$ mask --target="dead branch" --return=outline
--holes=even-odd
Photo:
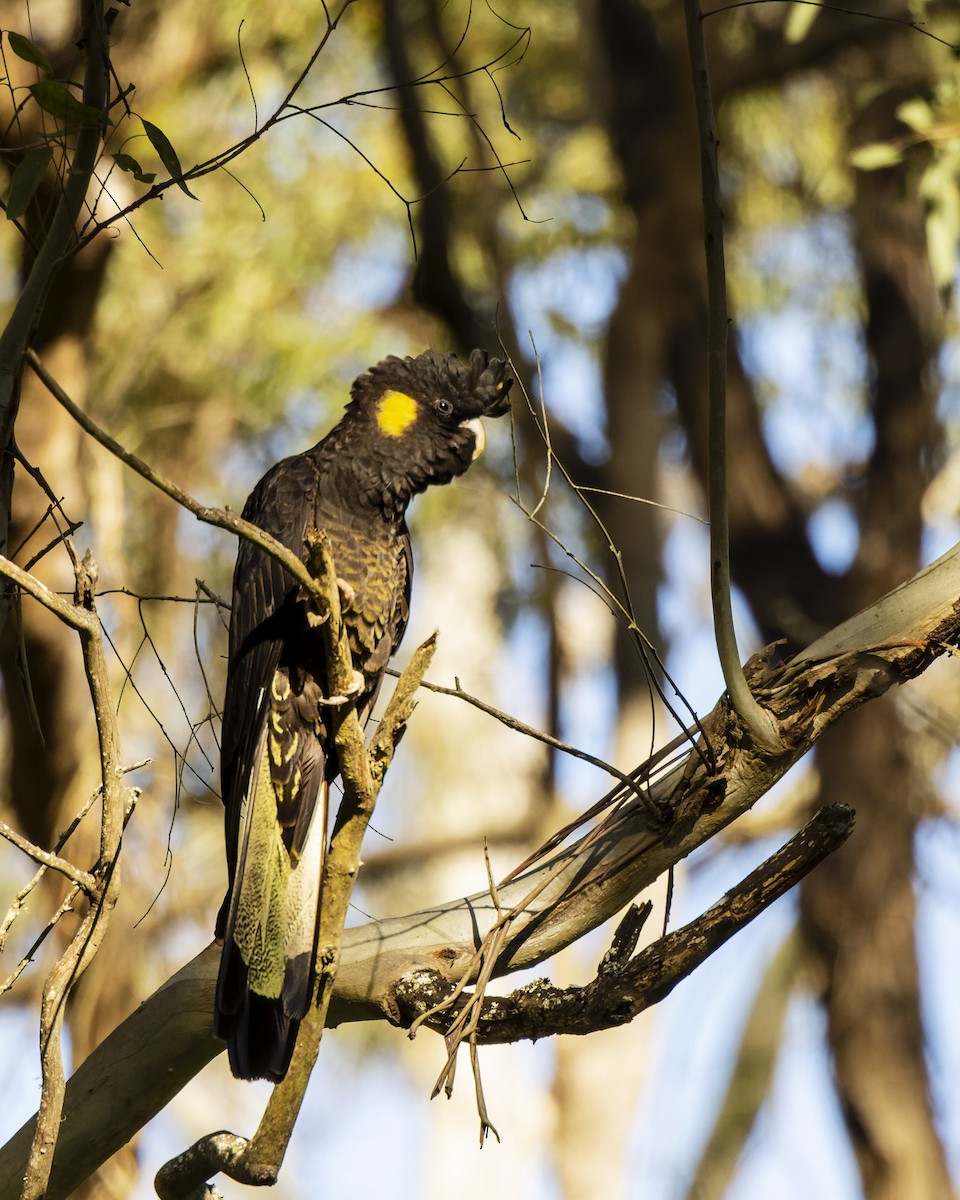
[[[643,1011],[664,999],[673,989],[731,937],[792,888],[847,839],[854,827],[854,811],[842,806],[821,809],[802,830],[699,917],[631,956],[639,932],[638,911],[633,905],[623,923],[631,925],[630,935],[603,958],[595,979],[585,986],[559,988],[540,980],[504,997],[487,997],[477,1018],[476,1039],[482,1044],[507,1043],[561,1034],[583,1035],[628,1023]],[[403,1024],[411,1024],[431,1001],[430,988],[422,976],[399,980],[393,996]],[[467,1003],[462,1003],[440,1013],[430,1021],[432,1027],[445,1034]],[[437,979],[440,990],[449,990],[449,984]]]
[[[91,874],[78,868],[68,861],[55,854],[38,847],[4,822],[0,820],[0,837],[2,837],[40,865],[61,874],[89,896],[94,896],[97,882]]]
[[[291,576],[308,594],[322,604],[323,598],[315,581],[298,555],[258,527],[227,509],[204,506],[173,482],[155,470],[100,428],[70,397],[46,368],[33,350],[28,350],[25,356],[31,367],[53,396],[87,433],[134,471],[201,521],[229,531],[254,543],[281,563]]]
[[[602,837],[583,850],[589,834],[498,890],[499,906],[507,912],[560,864],[563,870],[525,911],[496,965],[496,976],[540,963],[613,915],[661,874],[749,808],[846,712],[917,676],[960,637],[960,545],[899,588],[826,635],[781,667],[768,669],[761,692],[787,731],[788,747],[778,755],[763,754],[752,743],[723,701],[705,722],[717,753],[717,772],[709,775],[695,754],[651,784],[657,799],[670,805],[676,817],[671,828],[654,827],[640,803],[626,799]],[[81,1065],[67,1089],[61,1135],[47,1196],[52,1200],[65,1196],[168,1102],[201,1067],[223,1050],[211,1033],[214,984],[220,950],[211,946],[174,976]],[[456,984],[474,958],[479,942],[500,916],[486,886],[471,897],[347,930],[327,1024],[373,1019],[401,1020],[393,1000],[400,980],[421,977],[427,987]],[[0,1200],[15,1200],[35,1125],[32,1119],[0,1152]]]
[[[23,1184],[22,1200],[37,1200],[46,1195],[60,1127],[66,1085],[61,1052],[61,1036],[68,995],[97,952],[107,929],[120,887],[119,852],[125,814],[125,791],[121,783],[119,732],[103,647],[101,627],[94,606],[96,567],[88,552],[76,565],[76,596],[72,606],[5,560],[0,560],[0,572],[11,582],[19,582],[76,628],[80,634],[84,664],[96,718],[100,746],[102,807],[99,858],[90,875],[89,907],[72,940],[44,982],[40,1019],[40,1042],[42,1078],[41,1099]],[[77,881],[60,911],[67,911],[84,883]]]
[[[323,871],[317,951],[317,988],[313,1006],[301,1026],[291,1064],[285,1079],[274,1088],[255,1136],[249,1141],[223,1131],[206,1136],[162,1167],[155,1183],[158,1195],[172,1199],[196,1194],[210,1175],[222,1172],[243,1183],[258,1185],[274,1183],[278,1175],[318,1053],[340,962],[346,915],[360,866],[362,842],[385,774],[414,705],[414,695],[436,649],[436,634],[417,649],[397,685],[368,751],[354,703],[347,701],[331,710],[332,731],[344,790]],[[346,628],[342,622],[337,576],[327,535],[315,530],[307,536],[308,569],[314,584],[326,652],[328,696],[350,696],[354,672]]]

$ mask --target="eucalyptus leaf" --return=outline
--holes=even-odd
[[[53,150],[48,146],[41,146],[28,151],[17,166],[12,177],[9,195],[6,204],[6,216],[10,221],[22,216],[31,202],[44,175],[52,160]]]
[[[63,121],[65,125],[93,128],[100,124],[102,117],[100,110],[78,100],[64,83],[56,81],[46,80],[29,85],[29,89],[39,105],[43,110],[58,119]]]
[[[924,133],[932,127],[935,120],[935,116],[930,104],[925,100],[919,97],[915,97],[901,103],[895,111],[898,119],[919,133]]]
[[[859,170],[870,171],[889,167],[899,164],[902,160],[902,150],[892,143],[881,142],[867,144],[856,149],[849,156],[850,164]]]
[[[784,28],[784,40],[789,44],[797,44],[803,41],[807,36],[820,11],[818,5],[794,3],[788,12]]]
[[[171,177],[180,189],[188,196],[194,199],[198,199],[189,189],[184,181],[182,168],[178,157],[171,143],[165,134],[155,125],[141,117],[142,124],[146,134],[151,143]]]
[[[137,160],[131,156],[123,153],[114,154],[114,160],[117,166],[122,170],[126,172],[131,173],[138,182],[147,183],[151,183],[156,179],[156,174],[152,172],[144,172],[141,166]]]
[[[37,66],[48,75],[52,73],[52,68],[48,60],[41,50],[32,42],[21,34],[8,30],[8,39],[11,50],[18,57]]]

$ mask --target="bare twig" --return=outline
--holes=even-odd
[[[943,38],[927,28],[923,21],[873,12],[865,8],[856,9],[843,5],[825,2],[825,0],[772,0],[778,3],[795,3],[869,20],[901,25],[940,44],[956,53],[960,45]],[[703,19],[741,8],[770,4],[771,0],[733,0],[703,13]]]
[[[96,897],[97,884],[94,876],[55,854],[42,849],[14,830],[4,822],[0,820],[0,836],[12,844],[37,863],[64,876],[73,883],[90,898]]]
[[[606,761],[569,744],[498,709],[464,690],[461,685],[459,678],[455,678],[455,687],[451,688],[424,680],[419,684],[425,690],[441,695],[458,698],[495,719],[506,727],[563,753],[589,763],[620,781],[623,787],[634,794],[643,803],[647,802],[648,796],[634,777],[625,773]],[[388,674],[399,675],[396,671],[388,668]]]
[[[99,220],[93,212],[81,233],[82,245],[102,231],[121,221],[129,224],[129,217],[142,206],[161,196],[172,187],[184,185],[226,168],[280,123],[306,115],[320,122],[333,133],[349,143],[373,167],[372,163],[349,138],[318,115],[322,112],[337,108],[366,105],[369,97],[382,95],[398,89],[391,87],[380,87],[362,90],[333,100],[305,107],[295,103],[295,99],[329,42],[353,0],[344,0],[332,14],[325,6],[327,15],[326,28],[297,77],[269,116],[249,134],[177,176],[158,181],[139,197]],[[442,91],[451,79],[480,73],[489,75],[491,68],[504,61],[516,47],[529,40],[528,33],[521,33],[504,51],[478,66],[444,74],[437,69],[402,86],[410,88],[439,87]],[[494,151],[495,166],[478,168],[499,171],[506,175],[506,165]],[[383,174],[377,171],[408,209],[415,202],[404,199]],[[467,111],[459,115],[475,124],[477,119]],[[491,141],[480,131],[489,146]],[[452,174],[463,169],[462,164]]]
[[[628,635],[642,664],[647,687],[655,691],[666,709],[682,729],[686,725],[675,708],[660,681],[660,676],[670,685],[689,715],[691,724],[701,732],[697,716],[658,655],[653,644],[637,622],[622,554],[596,508],[587,498],[588,491],[576,483],[566,465],[553,449],[546,407],[542,405],[542,421],[530,396],[520,380],[521,392],[546,450],[548,476],[553,464],[606,542],[608,552],[615,562],[622,598],[593,570],[573,552],[567,544],[535,515],[543,500],[532,511],[523,500],[518,480],[514,501],[534,527],[538,530],[573,562],[590,582],[586,584],[598,596]],[[533,347],[538,373],[540,368],[540,360],[534,343]],[[703,752],[709,759],[710,747],[704,742]],[[699,748],[699,742],[691,736],[691,745]]]
[[[55,398],[87,433],[143,478],[194,515],[201,521],[229,531],[254,543],[282,564],[295,581],[310,595],[318,596],[317,585],[298,556],[281,543],[259,528],[229,510],[205,506],[201,504],[172,481],[159,473],[100,428],[70,397],[46,368],[33,350],[28,350],[25,356],[34,371]]]
[[[0,953],[2,953],[9,931],[22,909],[26,899],[44,877],[50,864],[44,863],[17,893],[0,924]],[[69,907],[82,885],[78,879],[76,885],[58,911],[47,923],[13,973],[0,984],[0,995],[9,990],[31,960],[33,955],[64,912],[69,911]],[[59,836],[53,852],[54,857],[58,856],[89,811],[101,797],[103,788],[98,788],[87,800],[64,832]],[[131,816],[134,803],[139,796],[139,788],[130,788],[127,794],[128,799],[125,816],[125,822]],[[148,765],[150,759],[145,759],[124,768],[122,773],[127,774]]]
[[[0,953],[2,953],[9,930],[19,914],[26,899],[46,874],[47,867],[43,864],[25,885],[19,890],[0,924]],[[54,854],[58,855],[83,819],[100,797],[99,788],[87,800],[69,826],[59,837],[54,849]],[[13,981],[9,980],[0,985],[0,994],[9,989]]]

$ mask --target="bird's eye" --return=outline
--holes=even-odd
[[[437,399],[436,408],[438,412],[444,415],[452,414],[453,406],[452,402],[445,398]]]

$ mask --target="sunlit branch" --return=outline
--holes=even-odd
[[[652,829],[645,810],[634,800],[622,806],[617,824],[585,852],[583,840],[561,852],[568,871],[548,887],[518,923],[496,966],[496,975],[541,963],[617,912],[651,882],[746,811],[845,714],[925,670],[936,657],[952,648],[960,636],[960,545],[898,589],[817,640],[787,664],[769,672],[763,694],[790,732],[790,746],[779,755],[761,754],[735,737],[728,745],[720,736],[731,729],[731,713],[725,701],[705,721],[717,743],[719,774],[708,774],[689,753],[686,769],[674,768],[654,786],[676,811],[670,831]],[[78,1070],[68,1089],[60,1145],[48,1200],[63,1199],[223,1049],[213,1037],[211,1012],[219,949],[212,945],[170,980],[98,1048]],[[500,913],[491,901],[489,888],[406,916],[370,922],[346,932],[330,1023],[376,1019],[399,1023],[437,1004],[475,962],[477,940],[531,891],[533,882],[553,873],[556,861],[497,888]],[[0,1200],[16,1200],[33,1129],[32,1119],[0,1151]],[[400,1012],[399,996],[414,1006]]]
[[[73,864],[57,855],[35,845],[4,822],[0,820],[0,836],[9,842],[39,865],[59,873],[72,882],[89,897],[94,897],[97,889],[96,880],[91,874],[78,868]]]

